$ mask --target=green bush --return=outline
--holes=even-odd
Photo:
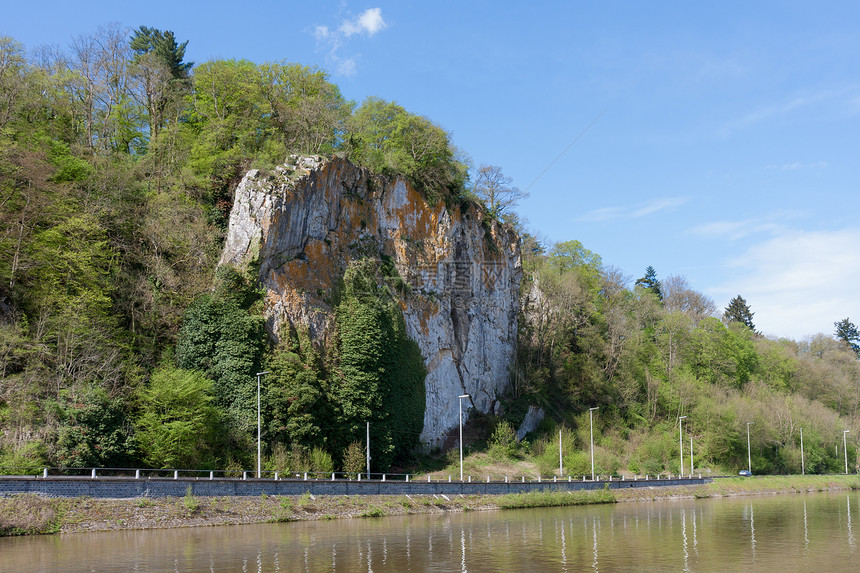
[[[490,440],[489,450],[489,454],[494,460],[499,461],[516,457],[519,452],[519,445],[517,441],[516,432],[511,424],[506,421],[501,421],[497,423]]]
[[[343,455],[343,471],[357,478],[357,474],[365,470],[366,466],[366,454],[365,449],[361,442],[355,441],[348,446]]]
[[[570,475],[591,475],[591,467],[590,452],[579,450],[571,453],[564,457],[564,461],[565,471]]]
[[[330,473],[334,471],[334,465],[332,457],[328,452],[320,448],[313,448],[310,453],[310,469],[315,472]]]
[[[168,366],[155,371],[148,385],[141,388],[139,395],[141,413],[135,424],[138,447],[149,467],[196,469],[213,466],[220,452],[219,444],[222,433],[221,416],[212,396],[212,382],[200,372],[179,369]]]
[[[0,475],[15,475],[25,473],[27,474],[41,472],[42,468],[48,466],[47,459],[47,450],[43,441],[34,441],[26,444],[21,448],[17,450],[5,451],[0,451]]]

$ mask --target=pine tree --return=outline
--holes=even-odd
[[[190,88],[189,76],[194,62],[183,62],[186,48],[188,42],[177,43],[173,32],[140,26],[133,34],[130,42],[136,74],[140,79],[143,92],[140,97],[147,109],[151,137],[155,138],[168,121],[168,108],[173,104],[178,104],[182,97]]]
[[[855,324],[853,324],[847,316],[846,318],[833,324],[836,328],[835,333],[836,338],[843,341],[849,346],[852,351],[860,357],[860,332]]]
[[[753,321],[754,314],[750,309],[743,296],[738,295],[731,300],[724,313],[724,320],[726,323],[737,322],[744,324],[754,332],[756,331]]]
[[[661,284],[657,277],[655,269],[649,265],[646,269],[644,277],[638,279],[635,284],[636,286],[640,286],[656,295],[658,299],[662,301],[663,295],[662,296]]]

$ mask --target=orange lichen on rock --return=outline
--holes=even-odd
[[[222,261],[237,265],[259,252],[261,279],[266,291],[265,306],[274,338],[282,326],[306,328],[319,344],[330,344],[334,327],[332,293],[351,261],[367,257],[392,263],[398,277],[379,277],[388,284],[402,312],[408,333],[419,346],[427,367],[425,424],[421,440],[432,447],[457,421],[457,401],[450,398],[467,392],[473,396],[472,407],[481,412],[492,412],[509,381],[509,368],[514,356],[519,306],[519,280],[521,273],[517,235],[495,221],[483,221],[483,213],[475,206],[449,208],[442,202],[431,206],[405,179],[386,179],[360,168],[343,159],[297,158],[268,180],[250,173],[237,189]]]

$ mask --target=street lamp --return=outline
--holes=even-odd
[[[846,434],[851,430],[843,430],[843,447],[845,463],[845,473],[847,476],[848,472],[848,464],[847,453]]]
[[[256,477],[261,478],[261,429],[260,386],[261,376],[270,373],[269,371],[265,371],[256,373],[257,381],[257,466]]]
[[[801,457],[802,471],[802,475],[805,475],[805,464],[803,446],[803,431],[802,433],[803,428],[801,426],[800,431],[800,441]]]
[[[463,394],[458,397],[459,411],[459,430],[460,438],[459,442],[460,470],[460,481],[463,482],[463,432],[462,409],[462,399],[471,398],[470,394]]]
[[[682,429],[682,420],[688,417],[686,416],[679,416],[679,439],[680,461],[680,470],[679,477],[683,477],[683,452]]]
[[[755,423],[753,422],[747,422],[748,445],[748,469],[751,475],[751,459],[750,438],[750,433],[749,426]]]
[[[589,409],[590,417],[590,425],[591,447],[591,467],[592,481],[596,480],[595,479],[594,460],[593,433],[593,411],[599,409],[599,407],[593,407]]]

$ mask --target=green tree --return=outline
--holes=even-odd
[[[333,407],[329,400],[328,390],[325,386],[324,374],[318,362],[314,358],[309,339],[304,349],[296,348],[297,352],[279,349],[268,363],[266,369],[270,372],[265,378],[265,396],[268,442],[298,445],[308,450],[316,446],[321,447],[325,446],[328,438],[334,434],[336,429],[332,423]],[[302,358],[308,354],[312,354],[309,360]]]
[[[424,379],[426,375],[422,358],[416,344],[407,338],[402,317],[387,288],[378,286],[376,274],[379,267],[377,261],[363,260],[351,264],[344,275],[344,293],[336,315],[339,338],[340,375],[333,392],[339,405],[348,442],[359,440],[366,422],[371,422],[373,436],[371,453],[377,467],[384,470],[397,457],[404,456],[416,445],[423,426],[425,403]]]
[[[345,138],[347,152],[352,160],[379,173],[405,175],[415,187],[419,189],[431,203],[444,199],[461,196],[467,176],[465,164],[456,158],[447,133],[424,117],[412,114],[397,104],[373,97],[364,101],[347,122],[347,132]]]
[[[661,284],[657,277],[655,269],[649,265],[646,269],[644,277],[638,278],[635,284],[653,293],[659,300],[663,300],[663,294],[661,288]]]
[[[27,82],[26,64],[23,47],[20,43],[7,36],[0,36],[0,133],[5,127],[16,115],[19,110],[22,92],[26,90]]]
[[[731,300],[724,313],[724,319],[727,323],[736,322],[740,323],[748,327],[751,331],[755,332],[755,327],[753,321],[754,314],[743,297],[738,295]]]
[[[190,87],[189,78],[193,62],[183,62],[188,41],[178,44],[172,31],[162,31],[158,29],[141,26],[132,34],[130,45],[133,56],[133,71],[140,81],[140,98],[146,109],[149,126],[150,136],[156,139],[168,118],[168,109],[178,103],[179,98],[187,92]]]
[[[835,329],[835,337],[843,342],[860,358],[860,332],[856,326],[847,317],[844,319],[834,323]]]
[[[187,165],[198,178],[195,185],[207,191],[226,192],[226,186],[239,177],[244,162],[256,156],[273,133],[268,118],[271,113],[271,106],[261,95],[259,70],[257,64],[244,60],[216,60],[203,63],[195,68],[193,90],[189,98],[189,110],[182,128],[191,135],[189,155]]]
[[[337,144],[339,135],[343,130],[352,105],[343,98],[338,87],[329,82],[326,72],[313,67],[282,62],[263,64],[260,68],[260,87],[262,96],[271,110],[270,119],[272,130],[283,146],[284,152],[314,153],[331,152]]]
[[[257,308],[250,308],[260,295],[247,279],[228,266],[218,269],[218,283],[215,293],[201,296],[187,310],[178,337],[176,349],[176,363],[180,368],[203,371],[213,382],[213,391],[217,406],[225,410],[231,422],[239,429],[249,430],[256,425],[256,374],[260,369],[267,338],[264,318]]]
[[[164,366],[153,372],[150,382],[139,391],[140,414],[136,421],[137,441],[143,459],[150,467],[195,469],[211,466],[218,457],[219,449],[221,415],[214,402],[212,382],[203,373]]]
[[[358,441],[354,441],[348,445],[342,456],[343,460],[342,465],[342,469],[353,477],[365,470],[366,462],[366,454],[365,449],[362,443]]]
[[[63,419],[58,432],[56,459],[59,465],[65,467],[127,467],[135,457],[135,442],[133,432],[127,417],[128,406],[121,398],[110,398],[102,388],[91,387],[73,398],[71,396],[63,401],[62,415]]]

